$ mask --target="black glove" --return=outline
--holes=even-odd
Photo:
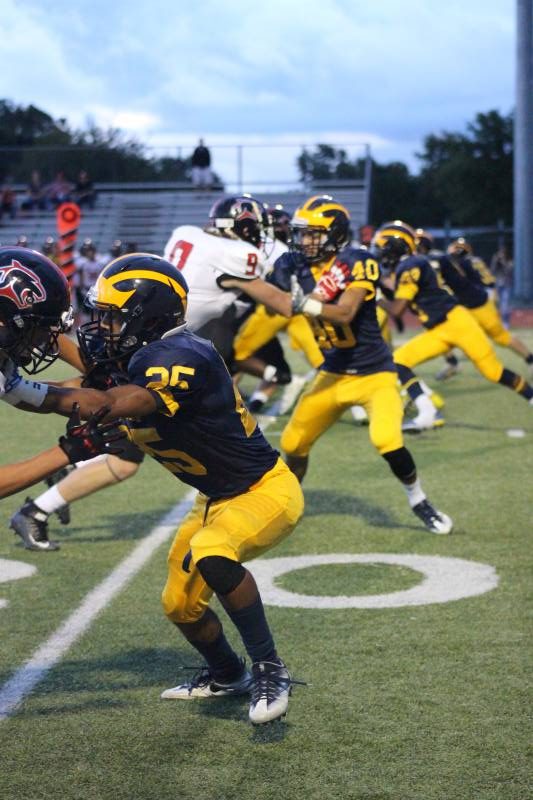
[[[113,454],[120,455],[121,451],[120,441],[127,437],[126,431],[119,429],[120,422],[100,423],[109,411],[109,407],[103,407],[93,414],[91,414],[86,422],[81,422],[78,403],[74,403],[66,428],[66,435],[59,438],[59,445],[63,450],[72,464],[90,459],[100,454]]]

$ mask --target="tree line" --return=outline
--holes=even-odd
[[[502,115],[496,109],[476,115],[463,132],[443,132],[426,136],[420,153],[415,154],[421,163],[420,173],[414,175],[402,161],[382,164],[372,160],[372,184],[369,221],[375,224],[396,217],[399,208],[406,219],[416,220],[420,226],[441,226],[444,220],[455,226],[495,225],[500,219],[506,225],[512,225],[513,202],[513,114]],[[72,129],[65,119],[57,119],[33,105],[25,107],[4,99],[0,101],[0,180],[10,177],[16,182],[26,183],[32,170],[39,169],[44,180],[50,180],[59,169],[73,177],[82,169],[87,170],[95,182],[172,181],[189,182],[191,178],[190,157],[152,156],[144,144],[116,129],[102,129],[90,123],[85,130]],[[360,179],[364,173],[365,159],[349,160],[345,150],[319,143],[313,150],[303,149],[297,160],[300,180],[310,186],[321,182]],[[217,185],[223,189],[222,181],[217,177]]]

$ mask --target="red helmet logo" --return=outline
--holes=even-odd
[[[10,266],[0,267],[0,298],[5,297],[10,300],[21,310],[30,308],[36,303],[46,300],[47,295],[41,280],[37,274],[30,269],[24,266],[17,260],[13,259]]]

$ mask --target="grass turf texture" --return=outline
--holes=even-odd
[[[500,578],[499,588],[485,595],[441,605],[375,610],[267,609],[279,649],[295,676],[312,684],[295,690],[286,722],[255,729],[248,724],[245,698],[200,702],[162,702],[158,694],[181,678],[180,665],[199,661],[161,614],[158,596],[165,577],[164,545],[9,719],[0,723],[0,796],[6,800],[135,798],[141,800],[258,798],[360,798],[366,800],[522,800],[531,795],[528,766],[527,665],[531,652],[525,635],[530,626],[531,526],[533,409],[509,391],[484,382],[467,363],[460,376],[438,387],[446,400],[446,427],[407,439],[431,501],[455,518],[456,529],[451,537],[431,536],[409,510],[405,495],[369,443],[367,428],[354,426],[348,413],[314,448],[305,484],[306,515],[292,536],[269,554],[275,556],[327,553],[411,553],[460,557],[494,565]],[[37,565],[36,576],[0,586],[10,606],[0,610],[0,675],[2,684],[179,499],[187,489],[148,459],[134,479],[73,506],[71,526],[63,528],[52,518],[52,533],[63,542],[60,553],[34,554],[17,547],[7,521],[27,493],[2,500],[0,556]],[[296,592],[316,594],[369,594],[404,589],[414,584],[412,571],[398,567],[355,564],[315,567],[282,576],[278,585]],[[27,415],[1,405],[2,462],[28,456],[53,442],[64,426],[61,418]],[[281,418],[266,432],[276,447],[285,421]],[[435,361],[418,370],[429,381],[441,364]],[[523,362],[502,351],[506,364],[524,373]],[[524,428],[525,439],[509,439],[507,428]],[[42,485],[27,492],[35,497]]]

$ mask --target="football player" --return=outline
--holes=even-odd
[[[457,255],[454,249],[451,245],[446,255],[439,256],[436,260],[436,264],[442,278],[459,302],[469,310],[489,338],[498,345],[508,348],[523,358],[533,375],[533,355],[526,344],[520,339],[512,334],[504,325],[496,304],[479,278],[479,274],[474,267],[471,257]]]
[[[137,444],[179,479],[199,490],[195,504],[180,526],[169,553],[168,579],[162,595],[165,613],[206,661],[207,666],[188,680],[162,693],[165,699],[209,698],[251,693],[249,719],[257,725],[281,717],[287,710],[291,679],[276,650],[255,581],[242,562],[265,551],[290,534],[303,512],[303,497],[297,480],[269,444],[244,406],[223,361],[212,343],[188,331],[185,321],[188,289],[183,273],[165,259],[146,254],[123,255],[105,267],[97,281],[93,297],[93,320],[80,328],[80,340],[93,357],[105,364],[114,361],[127,371],[128,383],[105,391],[48,386],[38,389],[44,395],[40,410],[64,413],[77,401],[84,419],[104,404],[110,408],[106,420],[131,419],[131,436]],[[252,663],[251,673],[226,640],[220,621],[208,604],[215,592],[240,635]]]
[[[32,375],[51,365],[58,355],[58,336],[70,328],[72,317],[68,285],[60,270],[46,257],[27,248],[17,247],[2,247],[0,251],[0,398],[11,405],[26,404],[36,409],[40,408],[44,395],[38,384],[24,379],[20,373],[21,368]],[[31,485],[70,463],[92,458],[99,453],[115,453],[120,449],[115,443],[121,436],[114,426],[98,424],[105,412],[100,410],[82,426],[77,410],[72,410],[65,435],[60,437],[59,445],[21,462],[0,466],[0,497],[5,497]]]
[[[437,411],[422,389],[413,369],[418,364],[446,353],[455,346],[461,349],[485,378],[515,391],[533,405],[533,388],[520,376],[504,367],[497,357],[488,338],[472,315],[452,294],[439,284],[438,277],[427,258],[416,254],[416,233],[410,226],[399,220],[384,224],[377,230],[372,243],[372,250],[385,268],[394,275],[395,289],[394,301],[380,301],[390,313],[401,316],[409,306],[427,330],[417,335],[394,351],[394,360],[397,366],[400,380],[418,409],[418,415],[404,427],[417,432],[432,427]]]
[[[296,310],[307,314],[318,345],[323,353],[324,361],[312,383],[300,398],[282,434],[281,445],[286,454],[287,463],[301,482],[307,471],[310,450],[320,436],[352,405],[362,405],[368,414],[370,440],[405,489],[411,509],[431,533],[448,534],[452,529],[452,519],[433,507],[423,491],[412,456],[403,443],[401,428],[403,407],[397,384],[397,375],[390,351],[381,334],[376,313],[376,293],[380,275],[379,264],[367,249],[350,247],[349,216],[344,206],[327,196],[313,196],[294,212],[291,224],[291,243],[292,255],[278,261],[274,276],[279,288],[285,288],[287,275],[291,276]]]

